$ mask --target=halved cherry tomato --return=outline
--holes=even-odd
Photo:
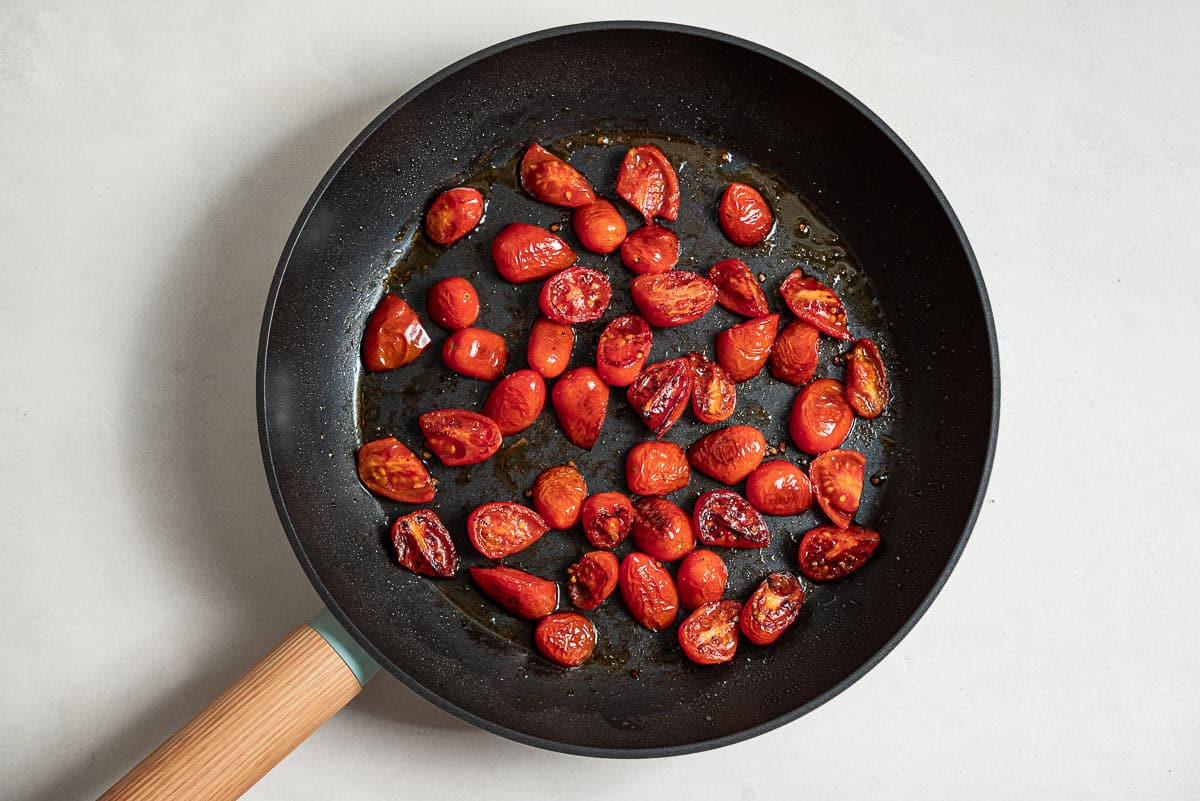
[[[520,171],[522,185],[534,197],[540,201],[560,206],[575,207],[587,205],[595,200],[595,194],[589,182],[581,173],[565,161],[534,142],[529,146],[522,160]]]
[[[631,552],[621,563],[619,575],[619,585],[623,599],[632,616],[642,625],[653,631],[665,629],[675,621],[679,606],[677,591],[670,575],[662,565],[646,554]]]
[[[478,190],[467,187],[457,187],[444,192],[436,198],[427,211],[425,225],[426,235],[435,243],[441,245],[451,244],[469,233],[481,220],[484,210],[484,197]]]
[[[425,438],[425,447],[432,452],[447,466],[462,466],[482,462],[494,455],[500,448],[503,436],[497,424],[486,416],[462,409],[443,409],[425,413],[420,416],[418,422]]]
[[[485,503],[471,512],[466,523],[468,536],[472,543],[481,554],[491,559],[501,559],[523,550],[541,538],[549,529],[544,520],[533,510],[517,503],[504,501]]]
[[[514,283],[523,283],[543,279],[573,265],[577,258],[576,254],[564,240],[542,228],[524,223],[515,222],[508,225],[499,232],[493,241],[491,253],[498,272],[504,279]]]
[[[717,360],[735,382],[745,381],[761,372],[769,357],[778,328],[779,315],[772,314],[750,320],[720,332],[716,339]]]
[[[599,375],[610,386],[619,387],[628,386],[643,368],[652,346],[653,336],[650,326],[638,315],[630,314],[615,318],[605,328],[600,336],[597,347],[596,364]]]
[[[580,471],[571,465],[557,465],[543,470],[536,479],[532,491],[532,502],[535,509],[551,528],[558,530],[569,529],[579,522],[583,502],[587,495],[586,483]]]
[[[690,479],[690,469],[684,450],[673,442],[650,441],[637,444],[628,452],[625,464],[625,475],[628,488],[636,495],[665,495],[685,487]]]
[[[848,528],[859,506],[865,472],[866,458],[859,452],[848,450],[830,450],[816,457],[810,465],[810,473],[818,504],[835,525],[842,529]]]
[[[469,327],[478,319],[480,308],[480,303],[478,295],[472,284],[465,278],[455,276],[439,280],[430,289],[427,296],[427,308],[431,318],[441,327],[453,330]]]
[[[688,357],[693,371],[693,386],[692,403],[693,411],[698,420],[705,423],[714,423],[726,420],[734,412],[736,404],[736,386],[732,378],[723,367],[697,352],[691,352]]]
[[[769,206],[758,191],[748,185],[740,183],[732,183],[723,194],[718,209],[718,219],[724,234],[734,243],[743,246],[753,246],[762,242],[772,230],[774,223],[773,215]]]
[[[738,626],[741,604],[736,601],[719,601],[702,605],[690,614],[679,627],[678,640],[686,657],[697,664],[710,665],[730,662],[735,656],[738,640]]]
[[[730,490],[714,490],[701,495],[693,509],[695,527],[700,541],[707,545],[735,548],[764,548],[770,543],[770,532],[764,520],[745,498]]]
[[[663,227],[651,224],[640,227],[628,234],[620,249],[621,258],[626,267],[639,274],[651,274],[665,272],[674,268],[679,261],[679,240],[675,233]]]
[[[810,508],[812,503],[812,487],[809,479],[797,465],[781,460],[764,463],[747,478],[745,490],[747,499],[758,511],[768,514],[781,516],[798,514]]]
[[[391,538],[400,565],[416,573],[433,576],[454,577],[459,565],[459,558],[451,535],[434,512],[427,509],[421,509],[400,517],[392,525]]]
[[[576,208],[572,216],[572,225],[576,235],[586,249],[596,253],[605,254],[615,252],[621,245],[627,236],[627,226],[616,207],[607,199],[598,199],[587,205]]]
[[[821,378],[806,386],[798,393],[790,411],[789,422],[789,432],[796,445],[805,453],[816,454],[836,448],[842,444],[852,427],[854,414],[845,396],[842,384],[834,379]]]
[[[538,372],[544,378],[556,378],[565,371],[570,360],[575,338],[574,329],[568,325],[555,322],[544,317],[539,317],[532,326],[527,349],[527,359],[531,368]]]
[[[743,261],[736,259],[719,261],[710,268],[708,277],[717,289],[717,303],[734,313],[750,317],[760,317],[770,313],[766,294],[750,269]]]
[[[365,443],[359,450],[357,461],[359,477],[368,490],[393,500],[408,503],[427,503],[436,496],[436,484],[425,465],[414,452],[393,437],[386,437]]]
[[[684,324],[700,319],[712,308],[716,301],[716,290],[705,276],[679,270],[672,270],[662,273],[642,275],[632,280],[630,287],[632,298],[644,317],[653,325],[660,327],[670,327]]]
[[[585,536],[594,547],[610,550],[618,546],[627,536],[632,526],[635,515],[634,507],[628,498],[618,492],[606,492],[589,496],[583,503],[581,517]]]
[[[554,386],[551,395],[552,404],[561,428],[569,441],[582,448],[590,450],[596,441],[606,416],[609,398],[609,388],[594,369],[589,367],[580,367],[567,372]]]
[[[535,644],[540,653],[551,661],[566,667],[577,667],[587,661],[595,647],[596,635],[594,625],[585,616],[572,612],[564,612],[547,616],[540,621],[535,630],[534,637]]]
[[[807,577],[816,581],[827,581],[841,578],[857,570],[873,553],[879,545],[880,538],[878,533],[858,526],[851,526],[845,530],[832,526],[821,526],[808,531],[801,540],[798,557],[801,572]]]
[[[785,278],[780,287],[780,292],[786,304],[796,317],[827,334],[843,340],[850,340],[851,336],[847,328],[847,316],[842,302],[831,289],[813,278],[805,276],[801,270],[795,270]]]
[[[430,345],[431,339],[413,309],[399,296],[388,292],[382,299],[368,320],[363,339],[363,354],[365,366],[371,371],[382,371],[397,368],[413,361]]]
[[[665,498],[657,497],[647,497],[640,500],[634,505],[635,515],[630,534],[634,547],[655,559],[665,562],[676,561],[695,548],[695,532],[687,514],[678,506]]]
[[[553,276],[543,285],[539,298],[539,304],[543,315],[555,322],[570,324],[589,322],[600,318],[607,310],[612,294],[611,283],[604,273],[584,267],[572,267]]]
[[[771,352],[770,361],[771,374],[777,379],[793,385],[805,384],[812,380],[818,362],[820,333],[818,329],[800,320],[792,320],[778,335]]]
[[[882,413],[889,399],[889,391],[885,368],[877,347],[870,339],[859,339],[846,356],[845,392],[848,401],[859,416],[869,419],[877,417]]]
[[[455,331],[445,340],[442,350],[443,361],[451,370],[468,377],[486,381],[493,381],[503,373],[508,358],[506,341],[502,336],[486,329],[469,327]]]
[[[537,419],[543,409],[546,397],[545,382],[534,370],[525,369],[514,372],[504,378],[494,387],[484,403],[482,411],[484,415],[494,420],[505,436],[517,433],[526,429]]]
[[[687,451],[688,459],[692,466],[707,475],[727,485],[737,484],[743,480],[761,464],[766,448],[764,436],[758,429],[744,425],[736,425],[714,431],[692,444]]]
[[[692,375],[690,363],[685,356],[648,366],[636,377],[627,390],[627,398],[655,436],[660,437],[670,429],[682,414],[688,403],[692,389]]]
[[[792,574],[785,572],[777,572],[769,575],[753,592],[742,609],[740,620],[740,631],[755,645],[767,645],[776,641],[798,616],[805,597],[804,591],[798,579]]]
[[[654,146],[644,145],[631,148],[627,153],[619,170],[616,185],[617,193],[643,215],[647,224],[651,223],[656,215],[672,221],[676,219],[680,203],[678,179],[670,162],[660,150]]]
[[[676,582],[680,602],[684,608],[694,609],[704,604],[719,601],[725,592],[728,575],[726,565],[717,554],[708,550],[698,549],[692,551],[685,556],[677,571]]]
[[[572,603],[578,608],[585,611],[595,609],[616,589],[618,582],[619,564],[615,555],[608,551],[599,550],[586,553],[575,563],[568,568],[568,586]]]
[[[531,620],[539,619],[554,612],[558,599],[558,587],[556,583],[513,568],[501,565],[489,568],[471,566],[469,573],[482,592],[514,616]]]

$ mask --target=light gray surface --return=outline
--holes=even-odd
[[[5,165],[0,202],[0,444],[0,523],[7,654],[0,666],[0,796],[38,801],[94,797],[318,605],[278,526],[259,463],[251,386],[261,306],[282,242],[313,185],[346,143],[392,99],[434,70],[485,45],[537,28],[589,19],[649,16],[723,29],[787,52],[859,96],[905,139],[941,184],[976,247],[995,306],[1005,382],[1001,441],[988,501],[960,565],[933,609],[888,659],[842,696],[791,726],[718,753],[624,764],[562,756],[514,744],[457,722],[385,676],[251,791],[249,799],[534,798],[704,797],[709,798],[1195,798],[1200,789],[1200,614],[1193,585],[1200,568],[1195,432],[1200,298],[1200,75],[1195,48],[1200,17],[1189,4],[749,3],[493,3],[447,4],[282,2],[168,10],[155,3],[9,2],[0,5],[0,148]]]

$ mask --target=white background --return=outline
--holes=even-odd
[[[1191,3],[727,3],[422,3],[236,2],[170,9],[159,3],[0,2],[0,531],[0,595],[6,651],[0,667],[0,796],[35,801],[93,798],[319,604],[283,537],[262,476],[254,417],[252,378],[262,302],[283,241],[309,192],[346,143],[389,102],[431,72],[486,45],[534,29],[588,19],[654,17],[726,30],[790,54],[850,90],[888,122],[928,166],[961,218],[979,256],[995,308],[1003,372],[1001,440],[988,500],[962,561],[930,613],[879,667],[841,696],[793,725],[717,753],[622,763],[557,755],[512,743],[458,722],[384,676],[249,793],[252,799],[711,797],[715,798],[1196,798],[1200,790],[1200,532],[1197,525],[1197,322],[1200,309],[1200,16]]]

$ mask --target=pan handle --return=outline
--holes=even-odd
[[[328,719],[356,696],[378,667],[328,611],[324,609],[309,622],[296,629],[231,686],[101,796],[100,801],[146,801],[169,798],[173,801],[230,801],[239,797]]]

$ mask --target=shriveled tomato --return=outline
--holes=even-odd
[[[770,532],[764,520],[745,498],[730,490],[714,490],[701,495],[693,509],[695,527],[700,541],[707,545],[735,548],[763,548],[769,544]]]
[[[435,244],[445,245],[450,244],[465,236],[480,222],[484,211],[484,197],[478,190],[467,187],[457,187],[444,192],[436,198],[427,211],[425,225],[426,234]]]
[[[726,420],[734,412],[736,404],[736,386],[732,378],[723,367],[697,352],[691,352],[688,357],[693,371],[693,386],[692,403],[693,411],[698,420],[705,423],[714,423]]]
[[[493,241],[491,253],[498,272],[503,278],[513,283],[524,283],[543,279],[573,265],[577,259],[576,253],[563,239],[544,229],[530,224],[516,222],[508,225],[499,232]]]
[[[558,587],[556,583],[508,566],[496,566],[491,568],[471,567],[469,573],[482,592],[514,616],[532,620],[539,619],[554,612],[558,598]]]
[[[778,327],[779,315],[772,314],[750,320],[720,332],[716,339],[717,360],[735,382],[745,381],[759,373],[768,360]]]
[[[596,609],[616,588],[618,583],[619,563],[616,556],[609,551],[600,550],[586,553],[575,563],[568,568],[568,587],[572,603],[578,608],[585,611]]]
[[[504,378],[494,387],[483,405],[482,413],[496,422],[502,434],[506,436],[525,430],[537,419],[543,409],[546,397],[545,382],[534,370],[525,369],[514,372]]]
[[[634,505],[635,515],[630,534],[635,547],[653,558],[666,562],[678,560],[695,547],[695,532],[687,514],[678,506],[665,498],[657,497],[647,497],[640,500]]]
[[[648,366],[636,377],[627,390],[627,398],[655,436],[660,437],[670,429],[682,414],[687,405],[692,389],[692,376],[690,364],[687,358],[681,357]]]
[[[504,338],[494,332],[479,328],[469,327],[455,331],[445,340],[442,350],[443,361],[451,370],[468,377],[486,381],[493,381],[503,373],[508,361],[507,345]]]
[[[796,317],[829,335],[844,340],[852,339],[847,327],[847,317],[843,304],[834,291],[813,278],[807,276],[800,270],[795,270],[785,278],[780,287],[780,292],[786,304]]]
[[[589,367],[581,367],[572,370],[563,375],[553,388],[551,395],[552,404],[561,428],[569,441],[578,446],[590,450],[596,441],[606,416],[609,398],[609,388],[594,369]]]
[[[595,194],[590,184],[582,174],[568,163],[536,143],[529,146],[521,162],[520,173],[522,185],[534,197],[542,202],[569,207],[585,206],[595,200]]]
[[[576,667],[586,662],[594,651],[596,639],[595,627],[585,616],[572,612],[564,612],[547,616],[540,621],[534,632],[534,641],[539,652],[549,660],[565,667]]]
[[[616,318],[609,323],[601,334],[597,345],[596,364],[599,375],[610,386],[621,387],[629,385],[643,368],[653,343],[653,335],[650,327],[641,316],[630,314]]]
[[[810,473],[817,502],[826,515],[841,529],[848,528],[859,506],[865,473],[866,457],[859,452],[848,450],[831,450],[817,456],[810,465]]]
[[[854,525],[844,530],[834,526],[821,526],[808,531],[801,540],[798,557],[801,572],[807,577],[816,581],[827,581],[841,578],[855,571],[873,554],[880,542],[879,533]]]
[[[680,195],[677,177],[672,165],[662,152],[654,146],[644,145],[631,148],[627,153],[619,170],[616,185],[617,193],[642,214],[648,225],[656,215],[672,221],[677,218],[680,202]]]
[[[472,284],[467,279],[455,276],[439,280],[430,289],[427,296],[427,308],[431,317],[438,325],[451,330],[463,329],[470,326],[477,320],[480,310],[480,303],[478,295]]]
[[[805,598],[805,593],[798,579],[792,574],[785,572],[777,572],[769,575],[755,590],[742,608],[740,620],[740,631],[754,644],[767,645],[777,640],[795,621],[798,616]]]
[[[869,419],[877,417],[882,413],[888,402],[889,391],[885,368],[877,346],[870,339],[859,339],[846,356],[845,391],[848,402],[859,416]]]
[[[680,250],[678,236],[669,229],[651,224],[640,227],[629,233],[619,250],[622,261],[626,267],[638,274],[651,274],[665,272],[674,268],[678,262]]]
[[[587,495],[586,483],[581,472],[572,465],[560,465],[550,467],[542,471],[535,480],[531,499],[535,509],[552,529],[568,530],[579,522],[583,502]]]
[[[854,414],[845,396],[842,384],[836,380],[825,378],[819,379],[804,387],[797,395],[791,408],[789,419],[789,432],[796,445],[805,453],[816,454],[836,448],[842,444],[852,427]]]
[[[719,601],[702,605],[690,614],[679,627],[678,640],[686,657],[697,664],[710,665],[730,662],[735,657],[738,641],[738,626],[741,604],[736,601]]]
[[[625,475],[628,488],[636,495],[665,495],[685,487],[690,479],[690,469],[684,450],[678,445],[671,442],[652,441],[636,444],[627,455],[625,466]]]
[[[736,259],[719,261],[710,268],[708,278],[717,289],[717,303],[735,313],[750,317],[760,317],[770,313],[766,294],[750,269],[743,261]]]
[[[572,215],[572,225],[576,235],[585,248],[595,253],[605,254],[614,252],[621,246],[627,235],[627,228],[624,220],[614,205],[606,199],[598,199],[587,205],[576,208]]]
[[[725,592],[728,575],[726,566],[722,559],[713,551],[698,549],[692,551],[685,556],[677,571],[676,582],[679,599],[684,608],[694,609],[704,604],[719,601]]]
[[[768,514],[781,516],[798,514],[810,508],[812,503],[812,488],[809,479],[797,465],[781,460],[764,463],[747,478],[745,490],[747,499],[758,511]]]
[[[427,509],[421,509],[400,517],[391,526],[391,539],[400,565],[416,573],[433,576],[454,577],[459,565],[459,558],[451,535],[434,512]]]
[[[723,194],[718,209],[718,219],[721,227],[727,238],[736,244],[746,247],[759,244],[768,236],[774,226],[774,218],[769,206],[758,191],[744,183],[732,183]]]
[[[472,511],[467,520],[467,533],[472,543],[481,554],[491,559],[501,559],[523,550],[541,538],[549,529],[546,523],[534,510],[513,502],[502,501],[486,503]]]
[[[631,529],[635,514],[634,507],[628,498],[618,492],[606,492],[588,496],[582,506],[581,520],[585,535],[594,547],[610,550],[618,546],[626,537]]]
[[[665,568],[657,561],[644,553],[632,552],[621,563],[619,575],[619,585],[623,599],[632,616],[642,625],[651,630],[658,631],[666,628],[675,622],[679,607],[678,595],[673,580]]]
[[[770,358],[770,372],[776,379],[795,385],[805,384],[812,380],[818,363],[820,333],[818,329],[800,320],[794,320],[785,326],[775,339]]]
[[[503,436],[495,421],[481,414],[461,409],[441,409],[420,415],[418,422],[424,435],[426,448],[431,451],[447,466],[461,466],[479,463],[489,458],[498,451],[502,443]]]
[[[692,466],[707,475],[727,485],[737,484],[743,480],[761,464],[766,448],[765,438],[758,429],[744,425],[736,425],[714,431],[692,444],[687,451],[688,459]]]
[[[412,362],[429,347],[431,340],[416,313],[403,299],[393,293],[387,293],[368,319],[363,340],[363,353],[364,363],[368,370],[377,372],[396,368]]]
[[[575,340],[574,329],[569,325],[555,322],[544,317],[539,317],[532,326],[527,349],[527,360],[531,368],[538,372],[543,378],[556,378],[565,371],[570,360]]]
[[[607,310],[612,294],[611,283],[604,273],[586,267],[572,267],[553,276],[543,285],[539,298],[539,305],[543,315],[555,322],[569,324],[589,322],[600,318]]]
[[[684,324],[700,319],[712,308],[716,301],[716,290],[705,276],[678,270],[671,270],[665,272],[640,276],[632,280],[630,287],[634,303],[648,322],[659,327],[670,327]]]
[[[415,453],[393,437],[386,437],[365,443],[359,450],[357,461],[359,477],[368,490],[393,500],[408,503],[427,503],[436,496],[436,484],[425,465]]]

